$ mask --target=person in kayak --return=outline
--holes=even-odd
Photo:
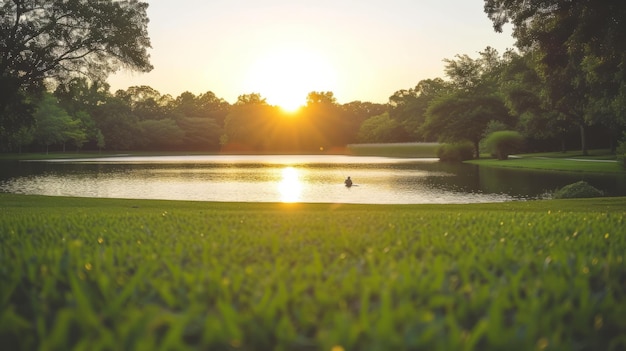
[[[346,187],[351,187],[353,183],[349,175],[345,180],[344,183]]]

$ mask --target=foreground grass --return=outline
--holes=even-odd
[[[8,350],[114,349],[119,350],[189,349],[286,350],[620,350],[626,348],[626,233],[626,198],[610,198],[469,205],[358,205],[218,203],[41,197],[0,194],[0,344]]]

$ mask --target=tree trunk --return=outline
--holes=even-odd
[[[586,136],[586,126],[583,124],[580,125],[581,146],[582,155],[588,155],[587,143]]]

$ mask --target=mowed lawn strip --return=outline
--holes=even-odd
[[[222,203],[45,197],[0,194],[0,344],[12,350],[122,349],[143,350],[166,349],[194,349],[396,350],[413,349],[446,350],[623,349],[626,345],[626,236],[626,198],[519,202],[467,205],[378,205]]]
[[[506,160],[486,159],[467,161],[467,163],[476,164],[480,166],[510,168],[519,168],[532,169],[546,171],[590,172],[595,173],[622,173],[626,176],[626,170],[620,163],[610,160],[572,159],[554,158],[546,158],[533,157],[529,158],[514,158]]]

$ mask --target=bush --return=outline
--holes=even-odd
[[[473,159],[474,155],[474,148],[471,142],[459,142],[461,143],[442,144],[437,150],[437,157],[439,157],[439,160],[445,162],[461,162],[467,160]]]
[[[599,197],[603,196],[603,192],[583,181],[580,181],[575,183],[567,185],[555,192],[554,197],[555,199],[578,198],[588,198]]]
[[[489,152],[500,160],[504,160],[508,158],[509,154],[517,152],[522,148],[524,140],[523,136],[519,133],[515,131],[497,131],[488,135],[485,141],[485,146]]]

